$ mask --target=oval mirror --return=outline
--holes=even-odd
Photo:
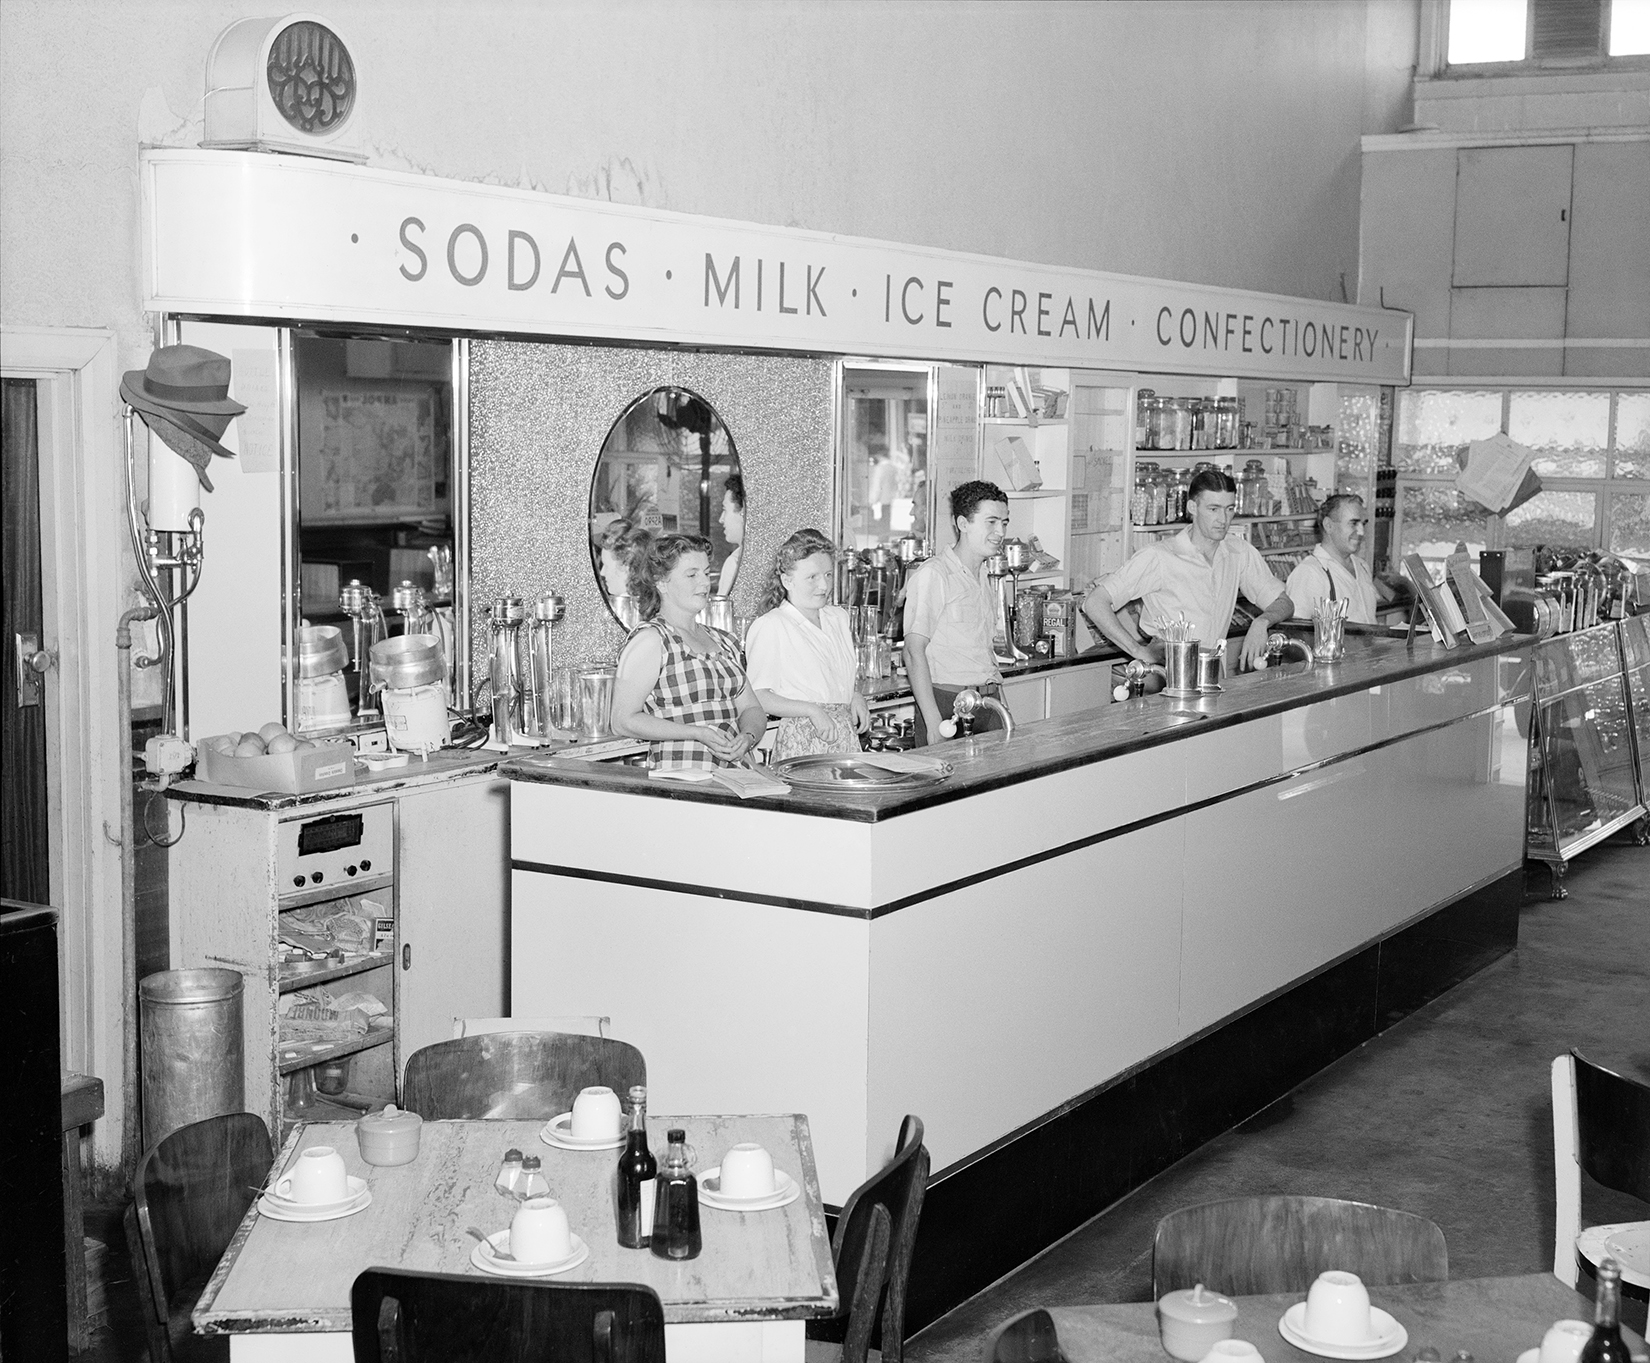
[[[610,429],[599,455],[592,480],[589,505],[590,554],[595,577],[611,612],[628,629],[638,622],[630,575],[653,537],[671,533],[701,534],[711,541],[717,595],[729,595],[740,568],[740,551],[744,536],[745,498],[738,454],[731,435],[718,413],[705,399],[688,389],[668,386],[653,389],[633,400]]]

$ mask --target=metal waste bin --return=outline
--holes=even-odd
[[[229,969],[186,969],[159,972],[145,977],[139,984],[144,1145],[146,1149],[178,1128],[220,1114],[244,1111],[243,976]]]

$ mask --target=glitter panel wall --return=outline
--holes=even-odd
[[[616,658],[624,634],[602,599],[589,559],[587,523],[590,483],[598,454],[612,425],[633,399],[660,385],[681,385],[702,395],[722,417],[739,455],[747,496],[746,533],[740,573],[733,592],[737,611],[749,614],[777,546],[797,528],[812,525],[829,532],[834,459],[832,362],[828,358],[717,353],[476,340],[470,347],[471,554],[472,654],[476,679],[485,678],[489,633],[481,608],[498,595],[512,592],[528,599],[552,588],[565,598],[567,615],[555,631],[559,664],[575,665]]]

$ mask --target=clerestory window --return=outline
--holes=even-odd
[[[1593,69],[1643,65],[1650,54],[1650,0],[1448,0],[1447,63],[1452,74],[1497,74],[1559,69]]]

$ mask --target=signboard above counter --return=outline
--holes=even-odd
[[[670,212],[305,158],[215,150],[150,150],[141,159],[145,309],[166,314],[318,321],[799,352],[1380,384],[1409,382],[1413,320],[1408,313],[1086,270]]]

